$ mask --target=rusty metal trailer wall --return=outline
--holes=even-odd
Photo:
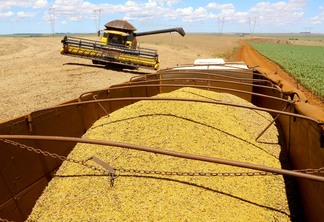
[[[0,218],[4,218],[16,221],[24,221],[28,216],[38,198],[53,176],[55,171],[62,163],[60,160],[55,159],[34,153],[0,141]],[[105,112],[97,103],[85,104],[78,104],[70,106],[63,106],[67,104],[78,102],[78,100],[74,100],[60,106],[54,107],[49,109],[33,112],[28,115],[17,118],[0,124],[0,134],[5,135],[47,135],[58,136],[81,137],[92,124],[101,117],[106,115],[105,110],[109,113],[133,102],[134,101],[121,101],[100,103],[104,106]],[[35,140],[20,141],[27,146],[28,146],[65,156],[73,149],[76,143],[68,142],[59,142]],[[125,89],[120,90],[114,90],[110,93],[106,90],[96,93],[96,99],[113,98],[119,98],[125,96],[140,94],[142,96],[149,96],[144,89],[135,89],[131,90]],[[87,94],[79,98],[79,101],[88,101],[94,98]],[[155,95],[158,91],[155,88]]]
[[[323,135],[321,135],[321,130],[318,125],[305,120],[290,118],[290,124],[288,124],[284,127],[291,129],[289,131],[289,143],[288,150],[291,164],[294,169],[317,169],[323,167],[324,163],[324,154]],[[324,216],[324,183],[313,181],[298,179],[299,188],[304,210],[307,217],[308,221],[319,221],[323,220]]]
[[[308,120],[281,115],[278,119],[285,141],[285,146],[291,167],[295,170],[302,169],[316,169],[324,167],[324,131],[323,124],[320,125]],[[303,209],[307,221],[322,221],[324,217],[324,183],[302,179],[297,178],[298,186]],[[287,108],[280,102],[269,102],[266,98],[262,99],[256,97],[252,99],[254,104],[258,106],[272,108],[278,110],[282,110],[286,108],[286,111],[299,114],[306,115],[309,110],[308,104],[300,103],[304,109],[296,109],[296,105],[291,105]],[[267,90],[267,92],[259,88],[253,90],[256,92],[261,92],[276,96],[277,92]],[[323,121],[323,113],[316,113],[317,110],[313,112],[314,117],[317,117]],[[295,95],[280,95],[287,97],[292,97]]]
[[[261,93],[282,98],[289,98],[276,89],[263,88],[249,83],[261,81],[261,85],[269,85],[269,81],[257,73],[246,71],[239,72],[232,74],[232,80],[225,76],[234,72],[209,71],[205,72],[180,72],[168,70],[164,72],[133,78],[129,82],[113,86],[105,90],[83,94],[77,99],[53,108],[35,112],[0,124],[0,134],[43,135],[81,137],[96,120],[105,115],[132,103],[137,100],[113,101],[86,103],[86,101],[113,98],[134,97],[150,97],[159,93],[168,92],[187,85],[204,88],[216,91],[222,91],[223,86],[247,92],[237,91],[225,91],[251,101],[258,106],[280,110],[285,109],[292,113],[298,113],[294,106],[284,107],[287,105],[282,102],[260,97],[249,93]],[[52,177],[55,171],[60,166],[61,161],[34,153],[0,141],[0,217],[16,221],[22,221],[26,219],[31,211],[34,204]],[[278,119],[285,138],[286,147],[293,169],[318,168],[324,166],[324,153],[322,132],[320,126],[307,120],[281,115]],[[302,199],[306,217],[310,221],[318,221],[324,217],[324,189],[323,183],[302,179],[298,179]],[[73,142],[26,141],[20,141],[26,145],[62,155],[67,155],[75,145]],[[230,82],[234,79],[238,80],[241,84]],[[218,82],[213,80],[225,80],[225,82]],[[70,106],[65,104],[77,103]]]

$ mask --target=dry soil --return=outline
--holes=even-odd
[[[84,92],[106,88],[111,85],[127,81],[134,76],[152,72],[152,70],[138,69],[140,70],[124,70],[98,65],[93,65],[90,60],[60,55],[63,37],[4,38],[1,38],[0,47],[0,122],[19,116],[24,115],[33,111],[56,105],[63,102],[77,98],[80,94]],[[157,49],[161,60],[161,68],[173,67],[182,64],[192,64],[196,58],[227,57],[231,55],[233,48],[239,47],[238,37],[210,35],[199,35],[189,34],[183,37],[177,34],[160,34],[160,35],[140,37],[137,39],[141,47]],[[100,40],[97,36],[77,36],[79,37]]]

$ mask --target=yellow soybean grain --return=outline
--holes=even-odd
[[[114,187],[110,187],[109,178],[76,164],[64,162],[57,173],[37,202],[29,219],[40,221],[185,221],[290,221],[290,214],[285,192],[285,186],[282,176],[264,176],[242,177],[227,176],[207,177],[171,176],[123,173],[115,180]],[[267,113],[253,110],[213,104],[169,101],[141,101],[116,111],[110,115],[99,120],[88,130],[84,137],[96,139],[129,143],[188,153],[241,161],[275,167],[281,167],[279,159],[280,150],[277,128],[273,124],[257,143],[254,139],[273,118]],[[69,155],[70,158],[82,160],[95,156],[107,162],[115,168],[136,169],[181,172],[243,172],[248,170],[219,164],[207,163],[162,155],[112,147],[84,144],[78,144]],[[173,92],[157,95],[161,97],[210,99],[239,104],[253,105],[230,94],[218,93],[192,88],[183,88]]]

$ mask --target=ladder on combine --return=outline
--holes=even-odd
[[[114,44],[104,45],[100,42],[91,40],[73,37],[65,36],[61,42],[63,43],[63,47],[60,54],[71,56],[88,59],[92,60],[94,64],[110,64],[108,63],[118,64],[129,67],[140,68],[155,69],[155,70],[159,69],[159,61],[158,57],[157,50],[142,48],[132,49],[128,48],[123,45]]]

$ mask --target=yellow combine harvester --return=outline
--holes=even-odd
[[[110,64],[118,64],[127,67],[155,69],[155,70],[159,69],[159,60],[157,51],[153,49],[141,48],[137,45],[137,41],[136,37],[140,36],[156,34],[172,32],[177,32],[184,37],[185,31],[181,27],[168,29],[149,31],[147,32],[135,33],[136,28],[125,20],[114,20],[105,25],[106,28],[103,32],[102,40],[98,41],[66,36],[62,39],[63,47],[60,54],[78,57],[92,60],[93,64],[101,64],[105,65]]]

